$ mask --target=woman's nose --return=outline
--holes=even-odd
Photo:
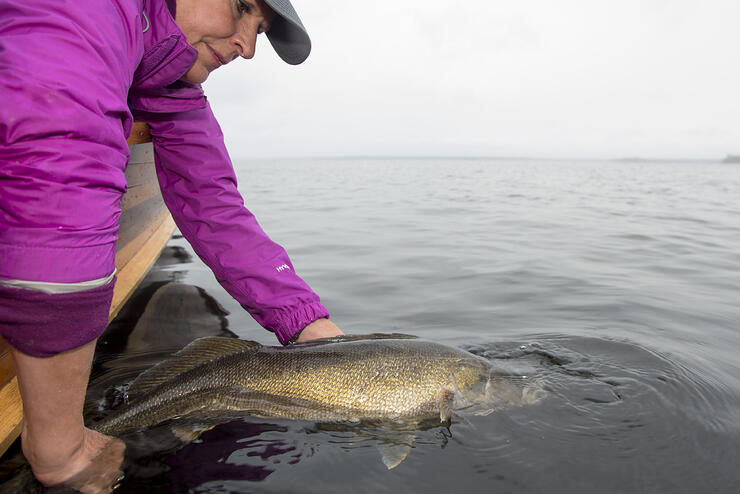
[[[252,59],[255,53],[256,40],[257,34],[256,30],[248,30],[247,32],[242,31],[235,33],[232,38],[232,42],[235,46],[238,55],[243,58],[248,59]]]

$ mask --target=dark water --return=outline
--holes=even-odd
[[[119,492],[343,492],[350,488],[359,492],[449,492],[458,489],[507,493],[569,492],[740,492],[740,418],[740,167],[716,164],[446,160],[297,160],[242,163],[238,176],[247,204],[273,238],[286,246],[299,272],[322,297],[336,323],[349,332],[404,332],[463,348],[526,374],[543,378],[548,395],[540,404],[454,420],[450,428],[434,427],[420,431],[406,461],[389,472],[381,462],[372,431],[327,427],[308,422],[247,418],[218,426],[184,447],[161,429],[128,437],[127,475]],[[122,388],[139,372],[198,336],[233,334],[269,345],[275,342],[220,287],[182,238],[174,238],[139,292],[101,341],[86,410],[91,421],[119,402]]]

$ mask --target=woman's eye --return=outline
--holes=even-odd
[[[251,6],[243,1],[241,0],[237,0],[237,11],[240,13],[244,13],[249,12]]]

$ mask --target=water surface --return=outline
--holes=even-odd
[[[544,379],[549,396],[537,405],[498,411],[486,416],[453,420],[451,428],[433,427],[420,431],[408,460],[389,472],[381,462],[372,430],[327,427],[309,422],[248,418],[220,425],[184,447],[160,429],[130,437],[127,475],[119,492],[307,492],[382,491],[445,492],[463,489],[518,493],[555,492],[739,492],[740,476],[737,465],[740,440],[740,253],[740,167],[720,164],[417,159],[355,160],[272,160],[241,163],[237,173],[247,204],[273,238],[286,247],[298,271],[322,297],[336,323],[349,332],[405,332],[468,350],[509,368]],[[273,336],[259,327],[223,290],[181,237],[176,236],[129,306],[101,340],[87,407],[91,421],[118,404],[124,386],[140,372],[199,335],[231,335],[275,345]]]

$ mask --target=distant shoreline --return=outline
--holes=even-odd
[[[591,157],[583,158],[542,157],[526,156],[477,156],[455,155],[326,155],[322,156],[241,156],[231,157],[235,161],[287,160],[291,161],[314,160],[398,160],[454,160],[477,161],[540,161],[563,162],[582,162],[595,161],[615,163],[675,163],[698,164],[716,164],[722,162],[716,158],[643,158],[637,157],[615,158],[595,158]]]

